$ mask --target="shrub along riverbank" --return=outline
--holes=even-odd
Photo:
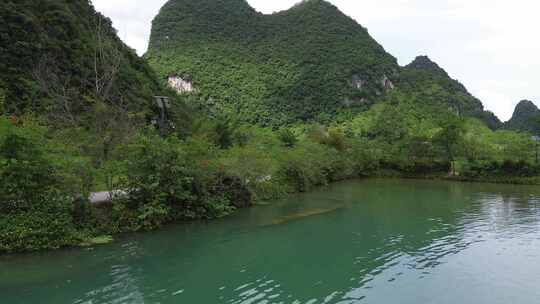
[[[318,125],[299,125],[278,130],[244,125],[227,118],[194,119],[187,128],[163,135],[154,129],[141,126],[139,131],[129,133],[117,144],[109,147],[106,154],[92,142],[95,134],[83,130],[67,130],[47,128],[37,118],[0,118],[0,252],[7,253],[52,249],[103,242],[108,235],[124,232],[151,230],[172,222],[192,220],[205,220],[225,216],[256,201],[276,199],[291,193],[309,191],[315,187],[346,179],[384,175],[394,172],[401,176],[520,183],[537,183],[540,167],[535,164],[534,144],[529,135],[505,131],[492,131],[474,119],[466,120],[448,113],[413,109],[405,102],[396,104],[383,103],[349,121],[329,127]],[[86,199],[92,190],[132,189],[127,197],[117,197],[109,207],[92,207]],[[437,117],[425,117],[424,113],[446,113]]]
[[[163,139],[155,130],[147,129],[134,136],[129,143],[118,148],[114,153],[115,157],[97,168],[93,165],[91,157],[78,156],[76,149],[70,150],[67,144],[33,120],[22,120],[15,125],[3,119],[0,140],[0,213],[0,252],[20,252],[90,244],[95,237],[130,231],[152,230],[170,222],[216,218],[228,215],[236,209],[249,206],[256,200],[275,199],[293,192],[308,191],[314,187],[335,181],[363,175],[375,169],[366,149],[361,144],[338,151],[333,147],[336,143],[319,143],[307,138],[297,138],[295,134],[275,133],[266,129],[246,128],[217,140],[202,135],[180,140],[175,134]],[[132,189],[127,197],[116,198],[111,206],[93,207],[85,199],[95,185],[112,189]],[[220,140],[227,148],[219,147]]]

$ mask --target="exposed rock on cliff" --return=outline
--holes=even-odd
[[[168,85],[178,93],[180,94],[185,93],[191,93],[195,91],[194,85],[192,81],[188,78],[184,77],[184,78],[178,75],[174,74],[173,74],[168,77]]]

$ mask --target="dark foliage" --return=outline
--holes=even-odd
[[[504,127],[511,130],[529,132],[536,134],[540,131],[540,110],[533,102],[526,100],[522,100],[516,107],[512,117],[509,121],[505,123]]]
[[[80,240],[76,230],[72,215],[72,206],[60,173],[61,168],[51,163],[42,142],[36,142],[35,134],[11,127],[7,134],[0,134],[0,170],[0,252],[7,252],[28,251],[59,248],[64,246],[77,244]],[[1,128],[4,121],[0,121]]]
[[[226,1],[214,0],[189,1],[185,0],[168,1],[154,20],[149,51],[146,57],[162,78],[172,74],[190,76],[203,98],[215,100],[228,112],[236,113],[244,120],[265,125],[282,125],[294,122],[311,120],[326,121],[334,119],[337,114],[361,110],[385,91],[381,80],[394,77],[399,68],[395,59],[370,37],[366,29],[325,1],[317,0],[304,1],[291,9],[271,15],[263,15],[255,11],[243,0]],[[361,88],[353,84],[353,79],[362,83]]]
[[[488,162],[470,162],[463,173],[464,176],[469,177],[485,177],[496,176],[519,177],[532,177],[540,175],[540,166],[532,164],[522,160],[518,161],[510,160],[505,160],[501,162],[494,161]]]
[[[481,101],[471,95],[465,87],[458,81],[451,78],[444,69],[440,67],[426,56],[419,56],[411,63],[403,68],[398,79],[398,85],[404,94],[415,97],[419,102],[433,104],[442,104],[456,113],[465,116],[475,117],[483,121],[490,129],[494,130],[502,126],[500,120],[491,112],[485,111]]]
[[[158,89],[158,82],[152,71],[144,61],[140,58],[117,37],[109,19],[96,12],[88,0],[6,0],[0,2],[0,88],[4,86],[5,94],[4,110],[8,113],[47,113],[53,110],[54,96],[50,91],[64,91],[75,116],[84,113],[93,105],[89,97],[95,98],[95,81],[96,55],[98,51],[98,42],[106,44],[117,53],[115,60],[119,60],[119,71],[114,80],[114,85],[108,93],[113,99],[129,100],[129,106],[132,111],[141,111],[149,106],[153,95]],[[46,90],[37,82],[37,74],[44,78],[50,87]]]

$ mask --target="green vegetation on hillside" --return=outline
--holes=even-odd
[[[540,133],[540,109],[532,102],[528,100],[523,100],[517,104],[514,112],[512,117],[509,121],[505,123],[504,128],[506,129],[518,131],[529,132],[536,134]]]
[[[384,92],[383,79],[394,77],[399,68],[395,59],[370,37],[366,29],[325,1],[316,0],[306,1],[289,10],[272,15],[263,15],[254,11],[244,0],[227,1],[209,0],[194,1],[174,0],[168,2],[154,20],[149,51],[145,56],[163,79],[172,74],[189,76],[204,99],[216,101],[226,112],[234,113],[246,120],[264,125],[280,125],[307,120],[332,121],[338,113],[356,109],[364,110]],[[354,88],[353,78],[362,83],[362,89]]]
[[[33,250],[83,244],[96,237],[126,231],[150,230],[177,220],[210,219],[226,215],[238,208],[249,206],[255,201],[279,198],[290,193],[308,191],[314,187],[345,179],[379,175],[450,178],[507,182],[537,183],[540,167],[535,160],[535,146],[529,135],[506,131],[492,131],[477,119],[460,117],[447,109],[427,104],[419,108],[417,102],[394,93],[370,109],[343,123],[326,126],[315,124],[289,126],[278,131],[236,122],[226,117],[208,117],[204,112],[196,113],[192,123],[164,137],[152,128],[137,131],[97,164],[92,154],[66,143],[62,132],[47,128],[30,118],[23,118],[16,123],[6,118],[1,119],[0,138],[0,175],[3,182],[0,189],[2,235],[0,251],[9,252]],[[110,206],[92,207],[85,198],[92,189],[106,190],[125,189],[127,196],[119,194]]]
[[[7,113],[18,114],[31,112],[50,115],[52,120],[63,119],[71,115],[76,117],[85,113],[99,101],[122,100],[132,112],[148,111],[149,102],[159,87],[157,79],[145,61],[140,58],[117,37],[109,19],[96,12],[91,4],[85,0],[68,1],[64,0],[6,0],[0,2],[0,89],[4,91],[5,97],[3,108]]]
[[[14,1],[8,0],[0,3],[0,114],[11,115],[16,120],[27,115],[35,116],[54,132],[60,134],[64,145],[69,145],[83,155],[90,157],[92,164],[98,166],[109,159],[110,154],[116,147],[129,141],[135,130],[146,126],[150,120],[158,115],[153,99],[154,95],[169,95],[176,101],[173,93],[162,86],[148,64],[118,38],[110,20],[97,12],[88,0],[67,1],[63,0]],[[177,112],[189,121],[186,110]]]
[[[399,78],[398,85],[401,90],[406,94],[412,96],[422,103],[441,104],[446,106],[457,113],[464,116],[475,117],[485,122],[489,128],[494,130],[502,126],[500,120],[491,112],[485,111],[481,101],[471,95],[461,83],[453,79],[440,67],[426,56],[419,56],[411,63],[403,68]]]
[[[276,126],[299,122],[316,121],[325,123],[347,119],[381,100],[386,93],[397,85],[398,90],[421,103],[432,103],[443,104],[466,116],[476,117],[487,123],[492,130],[500,127],[501,123],[491,112],[484,111],[482,103],[468,92],[462,84],[450,78],[446,72],[426,57],[419,57],[412,63],[404,68],[398,66],[395,59],[384,50],[369,34],[367,30],[326,1],[318,0],[303,1],[288,10],[270,15],[265,15],[255,12],[245,0],[228,1],[208,0],[197,1],[171,0],[163,8],[153,22],[150,47],[146,57],[162,78],[175,74],[192,80],[203,98],[211,101],[225,111],[234,113],[246,120],[264,125]]]

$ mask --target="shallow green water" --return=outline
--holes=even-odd
[[[184,303],[195,304],[218,303],[310,303],[443,303],[540,304],[540,187],[527,187],[404,180],[365,180],[338,184],[307,194],[242,211],[229,218],[212,222],[177,225],[158,232],[125,236],[113,244],[88,250],[80,249],[30,255],[0,257],[0,303],[48,304],[75,303]]]

